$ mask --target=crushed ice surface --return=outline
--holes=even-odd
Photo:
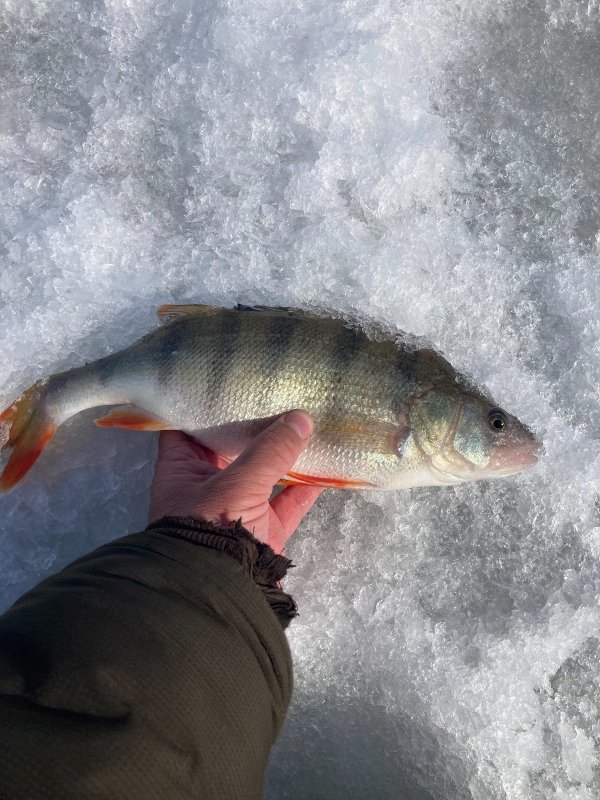
[[[269,769],[267,798],[355,798],[591,800],[599,794],[600,681],[599,352],[599,64],[600,9],[597,0],[537,0],[527,3],[367,0],[336,2],[133,0],[41,2],[8,0],[2,5],[0,92],[9,112],[0,117],[0,154],[2,358],[0,384],[4,407],[38,377],[109,354],[154,326],[154,308],[164,301],[296,305],[360,316],[424,337],[544,438],[546,456],[536,470],[504,481],[390,494],[326,494],[288,547],[297,566],[288,583],[302,610],[289,635],[296,665],[296,700]],[[24,483],[2,500],[0,584],[4,606],[47,573],[109,538],[144,526],[156,437],[96,429],[88,411],[64,426]]]

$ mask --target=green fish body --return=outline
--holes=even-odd
[[[27,472],[59,425],[78,412],[95,406],[120,405],[96,423],[102,426],[154,430],[173,428],[188,432],[227,460],[235,459],[251,439],[280,414],[299,407],[312,415],[315,425],[313,437],[285,480],[336,487],[393,489],[454,483],[511,474],[535,463],[539,444],[527,428],[476,390],[432,349],[417,349],[393,340],[381,330],[373,336],[343,321],[285,309],[223,309],[204,306],[163,306],[159,312],[163,325],[128,348],[91,364],[52,376],[30,388],[0,416],[1,443],[13,450],[0,480],[0,486],[8,490]]]

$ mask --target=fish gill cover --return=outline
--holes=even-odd
[[[0,155],[2,356],[0,374],[2,408],[37,378],[123,348],[154,325],[154,309],[163,302],[283,305],[335,311],[426,337],[454,364],[543,437],[547,455],[535,471],[500,482],[374,495],[327,493],[290,544],[289,553],[298,566],[288,584],[302,611],[289,633],[297,670],[294,707],[271,762],[266,798],[409,798],[413,800],[590,800],[600,793],[598,750],[600,706],[600,525],[597,501],[600,476],[599,227],[600,10],[598,0],[469,0],[352,0],[348,2],[261,0],[4,0],[0,13]],[[155,437],[95,429],[91,411],[62,428],[33,475],[1,501],[1,592],[4,606],[39,578],[103,541],[145,525]]]

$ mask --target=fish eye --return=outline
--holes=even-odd
[[[488,414],[488,422],[495,432],[502,432],[506,427],[508,423],[507,417],[503,411],[497,408],[493,408]]]

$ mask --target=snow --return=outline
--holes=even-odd
[[[464,0],[347,0],[343,2],[264,0],[5,0],[0,11],[0,97],[0,295],[3,355],[0,365],[0,399],[5,406],[37,378],[105,355],[132,342],[155,325],[154,309],[163,302],[288,305],[358,316],[424,337],[544,439],[545,455],[537,469],[503,481],[389,494],[327,493],[289,545],[296,568],[288,582],[302,613],[289,632],[296,668],[295,702],[269,768],[266,798],[408,798],[412,800],[590,800],[600,792],[596,750],[600,733],[600,525],[597,502],[600,481],[599,214],[600,5],[597,0]],[[145,526],[155,436],[95,429],[88,411],[64,426],[26,481],[2,500],[0,593],[4,607],[37,580],[105,540]]]

